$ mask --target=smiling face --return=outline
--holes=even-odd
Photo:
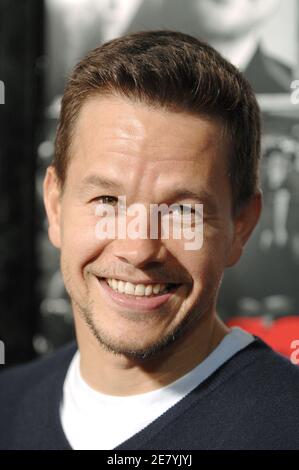
[[[182,113],[154,108],[122,98],[97,96],[91,98],[83,105],[77,121],[70,151],[71,155],[64,187],[61,197],[53,168],[49,168],[45,182],[45,199],[49,220],[49,232],[52,243],[61,250],[61,267],[66,287],[72,301],[77,328],[88,325],[88,331],[110,350],[129,355],[147,356],[189,331],[200,329],[202,319],[214,315],[217,292],[225,266],[235,263],[241,254],[242,246],[256,220],[248,225],[242,220],[233,220],[230,182],[227,173],[227,146],[221,135],[221,126],[218,122]],[[109,196],[109,202],[115,204],[118,197],[125,195],[127,204],[141,203],[149,210],[149,204],[203,203],[204,225],[204,239],[202,249],[187,251],[184,239],[149,239],[98,239],[94,232],[99,218],[94,211],[104,196]],[[171,287],[170,292],[142,296],[152,290],[149,286],[158,283]],[[117,280],[128,281],[127,293],[115,292],[123,290],[125,284],[118,284]]]

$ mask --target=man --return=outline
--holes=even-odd
[[[0,384],[1,448],[10,449],[281,449],[298,447],[298,397],[299,373],[296,367],[275,353],[260,340],[240,329],[229,330],[216,315],[217,294],[225,268],[235,264],[259,218],[261,207],[261,194],[258,187],[258,162],[260,154],[260,128],[259,111],[252,89],[238,71],[209,46],[187,35],[169,31],[157,31],[132,34],[112,41],[89,53],[76,67],[65,89],[57,134],[55,158],[45,177],[44,190],[50,240],[60,250],[63,279],[72,302],[78,345],[71,344],[40,361],[3,373]],[[186,239],[200,227],[198,213],[203,204],[203,244],[192,250],[186,248]],[[132,234],[132,206],[143,207],[142,224],[147,236]],[[172,227],[190,223],[188,237],[164,236],[164,215]],[[155,204],[175,207],[158,218],[158,237],[151,233],[152,208]],[[118,226],[125,227],[125,235],[105,233],[98,224],[114,225],[115,218]],[[185,206],[190,208],[189,217],[185,218]],[[124,209],[124,196],[129,207]]]
[[[266,53],[263,49],[261,42],[261,35],[266,22],[279,7],[280,0],[230,0],[226,1],[218,0],[192,0],[191,4],[194,11],[193,17],[197,19],[200,35],[211,44],[222,54],[234,64],[240,68],[253,87],[256,93],[289,93],[292,79],[292,71],[289,65]],[[277,34],[283,34],[280,30]]]

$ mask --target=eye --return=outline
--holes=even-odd
[[[191,213],[191,214],[195,214],[196,213],[195,209],[187,205],[177,205],[174,210],[174,214],[178,214],[182,215],[187,216]]]
[[[172,219],[174,223],[179,223],[184,225],[187,224],[187,225],[191,224],[193,226],[192,227],[202,223],[202,215],[200,211],[195,208],[190,204],[178,204],[174,209],[172,215]]]
[[[116,205],[118,201],[118,198],[113,196],[107,195],[103,195],[92,199],[92,202],[94,202],[94,201],[100,204],[105,204],[114,205],[114,204]]]

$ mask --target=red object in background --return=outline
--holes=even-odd
[[[291,355],[294,350],[291,345],[294,340],[299,340],[299,316],[291,316],[281,317],[277,319],[272,319],[267,316],[251,317],[236,316],[229,319],[226,323],[228,327],[239,326],[250,333],[259,337],[263,340],[276,351],[290,359]]]

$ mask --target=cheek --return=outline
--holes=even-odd
[[[65,216],[63,220],[61,235],[62,239],[61,248],[61,254],[64,259],[67,260],[69,266],[75,266],[76,269],[80,269],[83,267],[94,258],[98,256],[109,241],[110,240],[99,240],[96,234],[96,226],[98,219],[91,211],[88,211],[78,208],[74,210],[65,211]]]
[[[172,241],[172,247],[170,248],[178,261],[184,268],[192,279],[195,284],[205,285],[213,280],[215,281],[220,279],[225,268],[226,262],[226,255],[228,247],[228,235],[224,229],[220,230],[219,228],[205,227],[204,232],[203,243],[200,249],[190,250],[185,250],[183,241],[177,242],[177,246],[174,246],[175,241]]]
[[[221,277],[223,270],[223,266],[214,250],[202,250],[192,256],[185,255],[185,264],[193,280],[195,286],[200,287],[204,287],[211,283],[213,284]]]

